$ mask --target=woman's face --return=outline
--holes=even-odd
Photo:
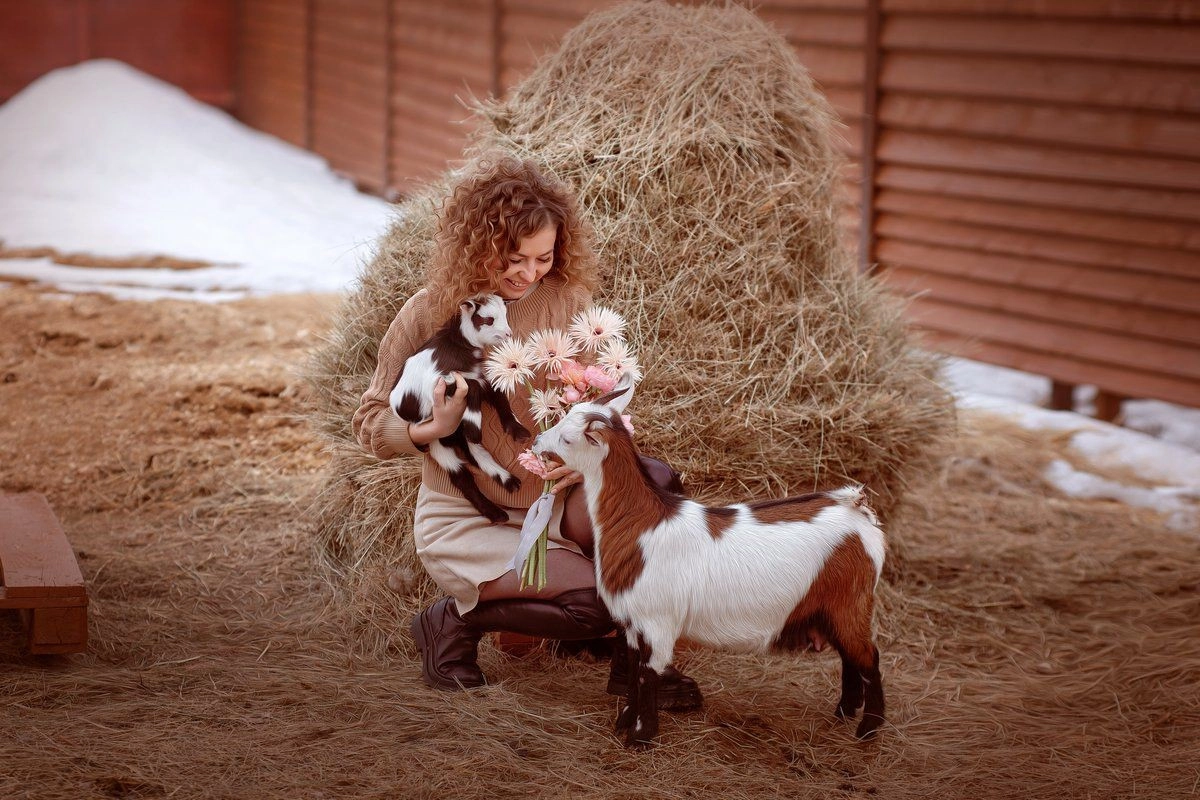
[[[509,253],[506,264],[500,266],[499,285],[498,293],[507,300],[515,300],[524,296],[531,286],[547,274],[553,265],[554,251],[557,235],[557,225],[547,225],[535,234],[520,239],[516,252]]]

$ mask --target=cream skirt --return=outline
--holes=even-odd
[[[466,613],[478,603],[480,586],[503,575],[516,550],[527,509],[507,508],[510,520],[497,526],[485,518],[464,498],[434,492],[421,485],[414,510],[414,540],[418,557],[427,572],[443,591],[454,597],[460,613]],[[556,496],[549,526],[548,548],[560,547],[582,555],[579,546],[561,536],[560,527],[565,497]]]

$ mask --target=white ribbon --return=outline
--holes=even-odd
[[[551,519],[555,495],[549,491],[539,497],[531,506],[526,514],[517,548],[508,566],[521,574],[530,552],[536,541]]]

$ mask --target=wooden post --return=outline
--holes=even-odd
[[[1121,408],[1124,397],[1104,390],[1098,390],[1095,399],[1095,418],[1109,422],[1118,422],[1121,415]]]
[[[1054,410],[1073,410],[1074,406],[1074,400],[1073,398],[1075,386],[1076,385],[1055,380],[1051,385],[1051,391],[1049,407]]]

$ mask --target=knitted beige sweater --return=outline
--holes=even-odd
[[[397,381],[403,364],[433,333],[445,320],[431,320],[427,290],[421,289],[406,302],[393,321],[380,343],[376,370],[352,420],[353,431],[364,450],[382,460],[404,454],[421,454],[408,436],[408,423],[395,415],[389,405],[389,394]],[[590,297],[583,287],[569,285],[556,273],[550,273],[525,297],[507,304],[508,318],[514,337],[526,337],[537,330],[549,328],[566,329],[572,317],[590,304]],[[504,433],[495,410],[485,403],[483,408],[482,443],[502,466],[523,481],[514,493],[508,492],[478,470],[471,470],[482,493],[502,506],[528,508],[542,492],[543,482],[518,465],[516,458],[529,444],[518,445]],[[424,456],[422,483],[431,490],[448,495],[461,496],[446,474],[429,455]],[[513,410],[519,420],[535,435],[537,430],[530,415],[528,397],[519,389],[510,399]]]

